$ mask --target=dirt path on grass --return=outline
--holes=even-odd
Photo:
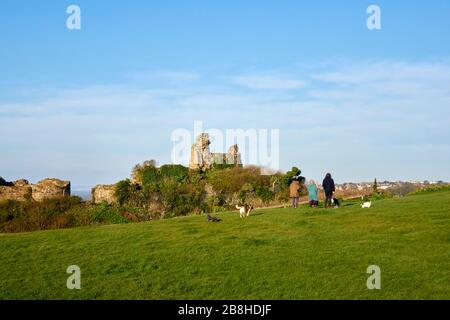
[[[259,210],[274,209],[291,207],[291,203],[287,203],[278,205],[271,206],[254,208],[254,210]],[[352,197],[345,198],[342,200],[346,201],[347,200],[352,200],[359,199],[362,197],[360,196],[354,196]],[[309,204],[308,203],[307,199],[306,201],[299,201],[299,205],[305,204]]]

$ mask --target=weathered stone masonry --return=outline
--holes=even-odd
[[[47,198],[54,198],[64,196],[70,196],[71,193],[70,182],[51,178],[42,180],[35,184],[30,184],[26,179],[21,179],[14,182],[4,183],[0,187],[0,200],[16,200],[20,201],[29,200],[41,201]]]
[[[242,165],[241,157],[238,146],[234,145],[230,147],[227,153],[214,153],[210,152],[210,146],[211,142],[207,133],[201,133],[197,138],[196,143],[192,145],[191,152],[191,156],[189,166],[190,169],[199,169],[203,170],[211,168],[215,164],[225,164],[238,166]]]

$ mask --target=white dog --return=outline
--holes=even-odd
[[[361,204],[361,208],[370,208],[371,206],[371,201],[367,201],[369,202],[365,202]]]
[[[247,217],[249,216],[251,211],[253,208],[253,206],[247,205],[240,206],[236,205],[236,210],[237,208],[240,212],[240,218]]]

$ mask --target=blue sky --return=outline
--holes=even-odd
[[[25,177],[33,182],[49,176],[72,180],[73,189],[86,189],[98,183],[111,183],[128,176],[133,165],[147,159],[155,159],[162,164],[171,162],[171,131],[180,128],[192,129],[195,120],[201,120],[206,128],[280,129],[280,162],[282,170],[294,165],[300,166],[307,177],[319,179],[330,170],[338,182],[379,179],[402,180],[450,180],[450,20],[450,2],[443,0],[431,1],[255,1],[24,1],[18,0],[0,4],[0,175],[9,180]],[[382,30],[372,32],[366,28],[366,8],[372,4],[380,5],[382,15]],[[81,30],[68,30],[66,9],[71,3],[81,7]]]

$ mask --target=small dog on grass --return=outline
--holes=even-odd
[[[237,208],[240,212],[240,218],[247,217],[250,215],[251,210],[253,210],[253,206],[245,204],[246,205],[240,206],[236,205],[236,210]]]
[[[334,209],[335,208],[339,208],[340,204],[339,200],[336,198],[332,198],[331,202]]]
[[[222,221],[222,220],[216,217],[212,216],[209,214],[207,216],[207,222],[218,222]]]
[[[370,202],[372,201],[367,201],[361,204],[361,208],[370,208],[372,203]]]

